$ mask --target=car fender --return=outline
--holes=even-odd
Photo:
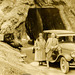
[[[74,59],[68,54],[64,54],[66,53],[62,54],[61,53],[60,57],[64,57],[67,61],[71,61],[71,59]]]

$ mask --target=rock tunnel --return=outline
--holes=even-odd
[[[66,29],[64,24],[60,16],[59,11],[57,8],[33,8],[29,9],[28,15],[25,22],[26,31],[28,35],[29,35],[31,39],[36,39],[38,37],[38,33],[44,31],[42,30],[56,29],[60,29],[58,30],[62,29]]]

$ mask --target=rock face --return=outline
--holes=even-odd
[[[28,30],[29,35],[31,38],[36,38],[36,37],[34,37],[36,35],[39,33],[39,31],[43,30],[43,23],[42,23],[43,22],[41,18],[40,13],[38,11],[36,12],[37,15],[40,15],[36,17],[40,18],[40,19],[38,19],[38,23],[39,25],[35,26],[35,28],[34,28],[34,26],[31,25],[31,26],[33,30],[28,30],[28,29],[32,29],[27,27],[25,28],[25,21],[27,24],[26,19],[27,19],[28,13],[30,7],[31,8],[32,6],[37,6],[38,5],[40,8],[44,8],[45,7],[46,8],[47,7],[47,8],[52,8],[53,7],[53,8],[57,8],[59,10],[59,14],[60,14],[61,19],[66,29],[75,31],[75,25],[74,25],[75,24],[74,21],[75,21],[75,7],[74,7],[75,1],[74,0],[42,0],[40,1],[40,0],[0,0],[0,33],[6,34],[6,33],[12,33],[17,30],[19,33],[22,33],[20,35],[28,35],[26,34],[26,30]],[[36,31],[34,31],[34,29],[36,29],[37,30],[37,26],[38,26],[38,28],[40,27],[40,30],[38,31],[37,34],[33,33],[33,32],[36,32]],[[46,26],[45,24],[44,26]],[[28,28],[28,29],[26,29],[26,28]],[[23,38],[24,36],[22,36]],[[35,8],[35,7],[32,7]],[[32,33],[31,32],[32,31]],[[33,35],[32,34],[33,33]],[[50,7],[49,7],[50,6]],[[33,36],[33,37],[32,37]]]
[[[74,2],[70,0],[69,1],[65,0],[40,0],[42,1],[38,0],[34,0],[36,7],[35,8],[30,10],[28,16],[26,20],[27,20],[26,23],[26,25],[27,31],[31,38],[37,38],[38,34],[40,31],[40,30],[44,29],[42,30],[49,29],[64,29],[71,30],[75,31],[74,18],[75,18],[74,9]],[[53,12],[51,8],[55,8],[57,8],[53,10]],[[37,24],[38,19],[36,18],[39,18],[39,22]],[[43,9],[46,8],[46,10]],[[55,11],[59,10],[58,11],[58,12]],[[38,15],[37,13],[38,10]],[[31,12],[31,17],[30,15]],[[72,4],[73,2],[73,6]],[[41,28],[38,28],[39,27]]]
[[[0,0],[0,32],[4,34],[9,33],[13,33],[18,26],[22,25],[23,27],[24,28],[23,24],[24,26],[25,24],[25,20],[28,14],[28,10],[31,4],[33,4],[33,0]]]
[[[65,4],[65,5],[59,7],[61,19],[62,19],[66,28],[66,29],[71,30],[75,32],[75,22],[74,24],[75,18],[75,4],[74,6],[75,2],[74,0],[60,0],[66,3]]]
[[[67,5],[68,6],[64,7],[64,14],[65,14],[69,24],[70,24],[71,29],[75,32],[75,22],[74,24],[75,18],[75,4],[74,6],[75,2],[74,0],[67,0],[69,1],[65,0],[65,1]]]

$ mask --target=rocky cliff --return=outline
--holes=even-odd
[[[12,33],[16,30],[15,29],[19,31],[19,32],[22,31],[23,33],[22,33],[23,36],[24,31],[25,33],[26,32],[26,28],[24,28],[25,26],[25,22],[28,15],[28,12],[30,8],[36,8],[38,6],[41,8],[53,8],[51,7],[56,8],[60,11],[59,12],[61,19],[62,20],[64,25],[66,29],[75,31],[75,22],[74,24],[75,18],[75,6],[74,8],[75,1],[73,0],[40,0],[42,1],[38,0],[0,0],[0,33],[4,33],[4,34],[8,33]],[[43,25],[44,24],[40,23],[43,20],[41,19],[37,21],[41,21],[38,23],[41,25],[42,26],[38,26],[39,27],[43,28],[44,27],[40,27],[43,26]],[[30,32],[31,30],[29,30],[31,36],[31,32]],[[37,14],[41,15],[38,13],[37,13]],[[39,15],[38,17],[40,17]],[[34,28],[33,26],[32,30],[33,28]],[[40,29],[42,30],[44,29]]]
[[[28,14],[28,11],[31,5],[33,5],[33,0],[0,0],[0,33],[6,34],[7,33],[12,33],[16,30],[14,29],[21,25],[25,25],[25,20]],[[19,28],[22,30],[20,26]],[[23,28],[25,27],[23,26],[22,26]]]

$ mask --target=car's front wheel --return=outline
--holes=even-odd
[[[66,74],[67,73],[69,72],[69,63],[63,56],[60,61],[60,67],[62,72]]]

